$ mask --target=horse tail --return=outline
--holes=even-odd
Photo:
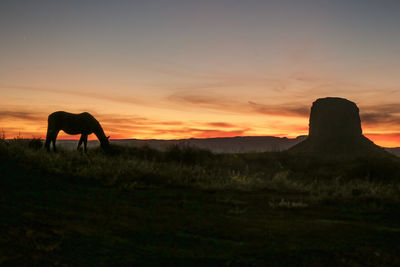
[[[46,138],[45,144],[45,148],[49,151],[50,151],[50,146],[52,139],[52,134],[54,126],[53,117],[52,115],[55,113],[53,113],[48,116],[48,124]]]

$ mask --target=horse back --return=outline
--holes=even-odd
[[[58,111],[49,115],[48,120],[48,127],[57,130],[62,130],[69,134],[91,134],[99,125],[98,121],[90,114],[86,112],[78,114],[75,114],[62,111]]]

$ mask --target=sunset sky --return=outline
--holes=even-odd
[[[1,0],[0,6],[0,130],[9,138],[19,135],[26,137],[45,137],[48,113],[60,110],[76,113],[88,111],[100,121],[106,133],[113,138],[143,138],[172,139],[178,138],[269,135],[294,137],[308,133],[308,118],[312,102],[317,98],[331,96],[343,97],[355,102],[360,109],[363,132],[377,144],[385,146],[400,146],[400,1],[346,0],[294,0],[258,1],[252,0],[150,1],[79,1]],[[74,138],[63,134],[61,138]]]

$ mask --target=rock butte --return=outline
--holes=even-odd
[[[329,97],[318,99],[313,103],[311,110],[309,128],[309,138],[318,139],[344,138],[349,137],[349,138],[360,137],[362,136],[361,122],[359,114],[359,110],[356,104],[346,99]]]
[[[388,156],[388,153],[364,136],[362,134],[361,122],[357,105],[353,102],[343,98],[333,97],[316,99],[311,108],[309,127],[309,135],[307,139],[291,148],[289,152],[319,156],[332,156],[336,157],[340,155],[345,157],[364,156],[372,155],[377,156]]]

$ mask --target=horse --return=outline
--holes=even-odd
[[[55,145],[57,136],[60,130],[62,130],[66,133],[72,135],[81,134],[77,149],[79,150],[83,142],[84,145],[84,151],[87,152],[87,141],[88,135],[94,133],[100,142],[101,147],[104,151],[109,145],[109,135],[107,138],[100,124],[92,115],[87,112],[82,113],[78,114],[69,113],[64,111],[56,111],[58,112],[51,113],[48,117],[48,125],[45,146],[48,152],[50,150],[50,146],[53,142],[53,150],[56,151],[56,145]]]

